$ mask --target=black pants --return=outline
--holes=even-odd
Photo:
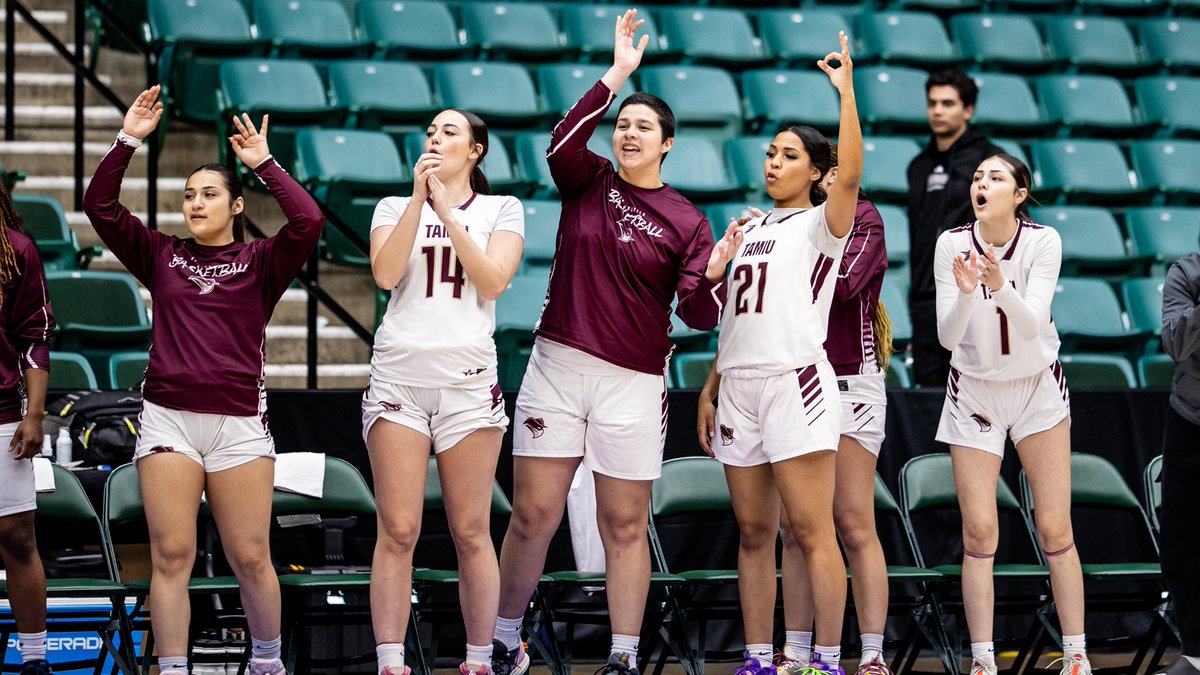
[[[923,299],[910,300],[910,315],[913,328],[912,350],[914,362],[913,367],[913,380],[920,387],[946,387],[950,369],[950,352],[943,348],[939,341],[937,331],[936,304],[935,298]]]
[[[1161,563],[1165,581],[1174,603],[1176,618],[1182,639],[1182,654],[1200,657],[1200,535],[1195,526],[1200,507],[1200,427],[1185,420],[1173,408],[1167,414],[1163,444],[1161,534]]]

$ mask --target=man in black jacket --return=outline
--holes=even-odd
[[[928,146],[908,165],[908,215],[911,245],[910,261],[911,285],[909,298],[913,335],[914,379],[920,387],[944,387],[948,378],[950,353],[941,346],[937,336],[933,264],[936,241],[941,232],[966,224],[974,218],[969,194],[972,176],[983,159],[1004,152],[968,127],[979,92],[975,82],[959,70],[945,70],[931,75],[926,82],[927,112],[932,134]]]

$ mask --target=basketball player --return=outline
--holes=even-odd
[[[935,259],[938,329],[940,343],[952,352],[950,377],[936,439],[950,445],[963,524],[962,592],[972,651],[971,675],[994,675],[996,671],[993,642],[993,560],[998,544],[996,488],[1006,437],[1012,438],[1033,491],[1038,539],[1048,559],[1053,593],[1063,635],[1064,675],[1090,675],[1084,632],[1084,600],[1080,560],[1074,546],[1070,514],[1070,413],[1068,387],[1057,359],[1060,342],[1049,312],[1061,267],[1061,241],[1056,231],[1028,220],[1031,179],[1028,167],[1013,155],[997,154],[982,161],[974,175],[970,193],[976,222],[940,234]]]
[[[744,225],[744,242],[734,258],[717,359],[705,390],[717,392],[716,435],[706,428],[700,436],[705,450],[723,462],[741,535],[739,554],[739,588],[747,646],[743,675],[774,673],[771,622],[775,600],[775,543],[782,504],[807,564],[815,616],[815,653],[808,667],[822,673],[841,673],[839,645],[847,582],[834,528],[835,456],[842,428],[842,413],[836,376],[823,348],[838,267],[856,214],[862,169],[862,140],[852,80],[852,63],[845,33],[838,35],[842,47],[818,62],[841,96],[839,177],[826,192],[820,183],[835,164],[829,140],[810,127],[790,127],[777,134],[768,149],[763,171],[774,209]]]
[[[6,571],[7,595],[15,622],[22,663],[21,675],[49,675],[52,670],[46,658],[46,596],[45,577],[36,542],[35,525],[36,500],[33,459],[41,450],[42,424],[49,373],[49,347],[55,325],[46,287],[42,261],[4,186],[0,183],[0,319],[3,329],[0,333],[0,423],[0,445],[9,451],[0,458],[0,558]]]
[[[251,675],[282,675],[285,671],[280,656],[280,592],[268,547],[275,450],[267,423],[264,382],[266,325],[276,304],[317,246],[325,218],[307,192],[271,157],[267,142],[267,117],[258,131],[247,115],[234,119],[236,133],[228,139],[235,155],[267,185],[288,222],[274,237],[244,243],[242,185],[233,171],[218,163],[197,167],[185,185],[182,210],[191,238],[182,239],[146,228],[119,201],[122,179],[135,150],[159,123],[163,110],[157,85],[141,93],[127,113],[117,140],[101,161],[84,197],[84,207],[95,229],[110,250],[151,293],[154,303],[153,341],[146,370],[135,458],[150,536],[152,573],[149,601],[161,673],[186,675],[190,610],[188,583],[196,557],[196,520],[202,492],[211,508],[226,555],[238,581],[252,640]]]
[[[678,315],[693,329],[711,330],[721,313],[717,294],[741,232],[735,225],[714,248],[708,221],[700,211],[661,180],[660,166],[674,143],[675,118],[664,101],[647,94],[635,94],[622,101],[611,142],[618,167],[588,150],[587,143],[620,89],[639,64],[649,38],[633,41],[640,22],[632,9],[616,21],[613,65],[553,130],[547,161],[564,203],[547,301],[536,330],[537,341],[518,397],[514,438],[514,511],[502,549],[500,563],[502,588],[493,665],[497,675],[525,672],[529,664],[520,641],[520,623],[543,570],[548,546],[561,520],[572,477],[581,461],[595,473],[598,524],[606,555],[606,590],[613,636],[606,673],[636,673],[639,636],[649,587],[650,563],[646,529],[651,483],[660,475],[667,415],[665,373],[672,345],[668,335],[672,300],[678,296]]]
[[[411,607],[412,553],[419,537],[429,454],[434,450],[460,573],[460,599],[467,636],[466,658],[461,673],[489,674],[500,582],[490,527],[491,494],[502,437],[508,423],[497,378],[497,355],[492,336],[495,325],[495,301],[508,286],[520,262],[524,232],[524,212],[517,198],[492,194],[480,165],[489,150],[488,130],[481,118],[467,111],[445,110],[437,115],[426,130],[425,152],[416,161],[412,197],[387,197],[377,205],[371,226],[371,270],[379,287],[392,293],[388,309],[376,334],[370,380],[363,399],[363,428],[372,466],[380,524],[372,567],[371,606],[380,675],[408,675],[403,646]]]

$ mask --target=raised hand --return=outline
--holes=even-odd
[[[256,129],[247,113],[243,113],[240,119],[235,114],[233,121],[236,131],[229,139],[232,149],[245,166],[253,169],[259,166],[270,154],[267,142],[267,134],[269,115],[263,116],[261,131]]]
[[[994,293],[1002,289],[1007,282],[1001,270],[998,258],[995,253],[994,246],[989,245],[987,250],[980,259],[980,278],[983,284],[988,288],[990,292]]]
[[[970,294],[974,292],[980,282],[981,272],[979,265],[979,259],[975,252],[971,251],[968,256],[955,255],[952,265],[952,270],[959,289],[964,294]]]
[[[839,32],[841,52],[831,52],[817,62],[818,67],[826,73],[837,90],[843,95],[854,90],[852,76],[853,66],[849,51],[849,44],[848,39],[844,32]],[[835,60],[839,62],[839,67],[830,66],[830,62]]]
[[[442,156],[435,153],[424,153],[418,159],[414,167],[413,173],[414,177],[413,200],[418,201],[424,201],[430,194],[428,179],[436,174],[442,162]]]
[[[614,67],[623,71],[627,74],[634,72],[640,64],[641,59],[649,41],[649,35],[642,35],[635,45],[634,38],[637,29],[643,25],[645,20],[636,20],[637,9],[629,9],[617,19],[615,29],[614,52]]]
[[[427,178],[428,193],[433,205],[435,212],[441,220],[445,223],[450,219],[450,207],[447,196],[447,192],[444,183],[434,173],[430,172]]]
[[[151,134],[156,128],[163,113],[164,105],[162,101],[157,100],[161,89],[161,85],[156,85],[140,93],[125,115],[122,130],[126,135],[139,139],[143,139]]]
[[[734,257],[742,244],[744,237],[742,224],[737,220],[731,220],[724,236],[715,244],[706,269],[706,277],[714,283],[719,281],[725,276],[725,268]]]

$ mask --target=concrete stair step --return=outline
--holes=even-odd
[[[15,116],[18,122],[15,141],[0,141],[0,158],[31,175],[69,175],[75,151],[74,136],[74,107],[69,104],[42,109],[32,106],[19,107]],[[218,161],[218,149],[215,132],[173,123],[165,136],[165,145],[158,161],[159,176],[188,176],[198,165]],[[124,114],[107,105],[84,108],[89,128],[85,128],[85,169],[90,172],[110,147],[121,127]],[[127,176],[146,176],[149,152],[140,149],[129,165]],[[35,111],[46,118],[37,121],[38,127],[29,126],[30,116],[22,114],[21,108],[30,112]]]
[[[71,74],[75,71],[73,65],[65,59],[61,55],[50,43],[38,39],[30,42],[18,42],[14,44],[16,71],[21,72],[53,73],[60,74]],[[0,71],[6,60],[6,51],[0,48]],[[69,53],[74,53],[74,42],[65,45]],[[85,44],[85,56],[91,52]],[[4,24],[0,20],[0,28]]]
[[[23,5],[32,11],[33,17],[47,28],[52,34],[65,43],[71,42],[73,35],[73,27],[68,7],[63,7],[63,3],[55,1],[45,2],[38,2],[36,9],[32,3],[26,0]],[[33,42],[45,42],[40,34],[18,14],[16,18],[16,26],[14,32],[14,43]],[[5,23],[6,13],[0,10],[0,28]]]
[[[15,83],[14,100],[16,104],[26,106],[41,105],[70,104],[73,100],[74,76],[68,73],[48,73],[19,71],[15,75]],[[98,105],[106,101],[94,88],[85,83],[85,105]],[[111,88],[113,84],[112,76],[99,75],[100,81]],[[0,72],[0,85],[4,84],[7,78]]]

